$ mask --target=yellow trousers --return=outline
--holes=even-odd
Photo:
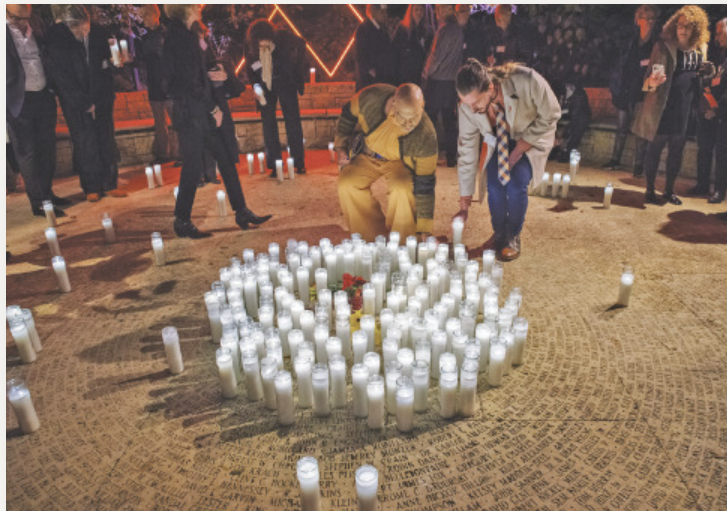
[[[386,235],[393,230],[399,232],[403,241],[408,236],[416,234],[415,203],[413,192],[413,181],[410,170],[399,160],[378,160],[360,153],[352,162],[341,171],[338,182],[338,192],[342,211],[347,225],[352,233],[359,233],[367,242],[373,242],[378,235]],[[383,176],[386,180],[388,187],[388,207],[385,216],[380,205],[372,196],[371,185]]]

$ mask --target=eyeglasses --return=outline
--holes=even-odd
[[[12,13],[8,10],[6,8],[6,12],[9,19],[14,22],[29,21],[31,17],[26,17],[18,16]]]

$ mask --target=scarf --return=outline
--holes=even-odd
[[[272,89],[272,85],[273,63],[272,54],[275,49],[275,44],[271,42],[270,48],[260,48],[260,61],[262,65],[262,78],[268,89],[270,92]]]

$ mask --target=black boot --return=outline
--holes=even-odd
[[[242,230],[249,230],[249,224],[260,225],[266,222],[273,217],[271,215],[259,216],[254,213],[249,209],[245,208],[246,209],[236,212],[236,222]]]
[[[211,237],[211,233],[203,232],[199,231],[194,224],[190,221],[184,221],[178,218],[174,221],[174,230],[178,237],[183,238],[199,239]]]

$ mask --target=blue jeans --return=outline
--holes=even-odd
[[[504,187],[498,177],[497,153],[490,158],[486,168],[488,191],[488,203],[491,215],[491,223],[497,240],[505,242],[519,235],[523,227],[528,205],[528,188],[532,175],[532,168],[527,155],[523,155],[516,165],[510,169],[510,180]],[[510,141],[510,151],[514,149],[516,142]]]

